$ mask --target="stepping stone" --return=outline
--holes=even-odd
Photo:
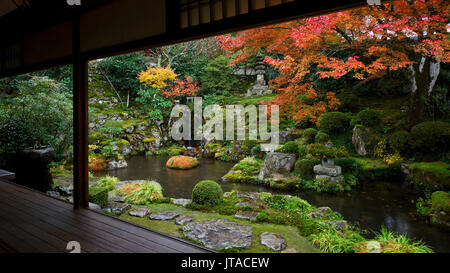
[[[335,221],[328,221],[324,222],[325,225],[329,225],[332,226],[338,231],[344,230],[348,228],[349,226],[347,222],[348,221],[342,220],[337,220]]]
[[[249,248],[252,243],[252,238],[253,234],[252,227],[248,225],[243,225],[224,219],[213,219],[209,220],[189,223],[182,227],[184,235],[191,239],[198,241],[204,244],[206,247],[218,250],[220,249],[239,248]]]
[[[274,233],[266,232],[265,232],[260,235],[260,240],[261,244],[266,246],[276,251],[280,251],[286,248],[287,244],[286,240],[281,236]]]
[[[174,212],[159,212],[155,213],[152,213],[149,218],[152,220],[170,220],[175,218],[175,217],[179,216],[179,214]]]
[[[60,198],[61,196],[59,192],[55,191],[47,191],[46,194],[52,197],[56,198]]]
[[[282,253],[301,253],[299,252],[295,249],[293,248],[288,248],[290,249],[286,249],[282,251],[280,252]]]
[[[258,212],[250,211],[244,211],[240,210],[235,214],[235,218],[237,218],[251,221],[255,221],[258,214],[259,214]]]
[[[180,198],[182,199],[174,199],[173,198],[172,203],[178,205],[182,205],[184,207],[190,203],[191,203],[191,199],[184,199]]]
[[[99,211],[101,211],[101,207],[99,205],[89,202],[89,209]]]
[[[236,206],[241,207],[246,207],[246,206],[254,208],[259,208],[259,205],[253,202],[245,201],[247,202],[242,202],[236,203]]]
[[[178,225],[183,225],[189,222],[191,222],[195,219],[193,217],[189,216],[180,216],[175,219],[175,223]]]
[[[142,218],[150,214],[151,214],[151,210],[150,209],[142,208],[138,208],[140,209],[136,209],[129,212],[129,215],[136,217],[138,217]]]
[[[257,193],[253,192],[237,192],[236,195],[237,198],[243,198],[251,200],[255,202],[259,201],[259,197]]]
[[[127,203],[109,202],[108,202],[106,207],[104,209],[105,211],[116,214],[121,214],[126,211],[130,209],[131,209],[131,205],[127,204]]]

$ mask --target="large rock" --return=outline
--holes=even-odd
[[[262,167],[259,175],[259,179],[263,180],[264,178],[271,177],[271,175],[275,173],[284,174],[290,173],[293,169],[296,161],[296,157],[294,154],[290,154],[275,152],[270,152],[266,157],[264,162],[264,166]]]
[[[189,216],[180,216],[175,219],[175,223],[178,225],[183,225],[189,222],[191,222],[195,219],[193,217]]]
[[[359,155],[363,155],[363,156],[367,155],[367,148],[366,148],[369,143],[369,129],[364,127],[359,126],[355,126],[353,130],[352,140],[355,150]]]
[[[266,232],[265,232],[260,235],[260,240],[261,244],[266,246],[276,251],[281,251],[286,248],[287,244],[286,240],[281,236],[274,233]]]
[[[179,199],[173,199],[172,202],[173,204],[180,205],[184,207],[185,207],[190,203],[193,201],[190,199],[185,199],[181,198]]]
[[[347,229],[349,226],[347,222],[348,221],[342,220],[338,220],[334,221],[327,221],[323,223],[326,225],[332,226],[335,229],[339,231]]]
[[[328,214],[332,212],[331,208],[327,207],[319,207],[314,211],[308,214],[311,218],[323,218],[327,216]]]
[[[234,222],[223,219],[214,219],[212,220],[200,221],[186,224],[183,228],[184,235],[191,239],[201,242],[208,248],[217,249],[242,248],[249,248],[252,243],[252,238],[253,234],[252,227],[248,225],[241,225]]]
[[[128,165],[126,161],[125,160],[121,160],[117,161],[113,160],[113,161],[108,162],[108,170],[113,170],[117,169],[126,168]]]
[[[313,169],[314,173],[318,175],[325,175],[335,177],[341,175],[342,171],[341,167],[339,166],[330,167],[326,167],[320,164],[319,165],[315,165]]]
[[[149,209],[143,208],[139,208],[134,210],[133,210],[129,212],[129,215],[132,216],[142,218],[150,214],[151,214],[151,210]]]
[[[190,169],[196,167],[200,164],[198,160],[196,158],[188,156],[180,155],[176,156],[174,156],[169,159],[166,164],[166,167],[173,169],[183,169],[181,170]]]
[[[240,210],[235,214],[235,218],[247,220],[252,221],[256,221],[256,217],[257,217],[259,213],[254,211],[244,211]]]
[[[169,220],[173,219],[178,216],[179,216],[179,214],[174,212],[156,212],[158,213],[153,213],[150,215],[150,219],[153,220]]]

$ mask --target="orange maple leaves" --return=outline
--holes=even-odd
[[[368,7],[295,21],[239,32],[235,34],[217,37],[220,46],[232,56],[232,64],[238,64],[262,50],[275,57],[266,57],[264,62],[275,68],[281,74],[269,83],[280,94],[267,104],[280,104],[280,109],[300,122],[306,118],[316,123],[319,116],[329,110],[336,110],[340,102],[329,90],[316,90],[311,75],[315,73],[322,79],[332,78],[337,79],[348,75],[360,80],[365,80],[380,77],[388,70],[398,70],[416,62],[419,56],[431,56],[442,62],[450,62],[449,52],[450,46],[447,29],[449,29],[449,1],[429,0],[419,0],[413,1],[398,0],[385,3],[380,7]],[[354,52],[353,56],[344,58],[336,56],[338,52]],[[319,71],[311,72],[313,66],[318,67]]]

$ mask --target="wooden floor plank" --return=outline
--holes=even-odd
[[[80,215],[102,223],[106,226],[117,228],[124,232],[130,233],[143,239],[151,241],[160,245],[167,250],[163,252],[189,252],[187,253],[196,252],[203,252],[205,250],[189,243],[189,244],[176,238],[171,238],[174,240],[167,241],[167,235],[163,235],[159,232],[151,231],[151,233],[147,232],[141,233],[145,228],[121,221],[109,216],[88,210],[80,210],[76,212]],[[65,210],[57,205],[62,201],[52,198],[48,199],[46,196],[36,192],[31,192],[24,188],[14,188],[14,190],[20,191],[39,199],[46,198],[48,202],[53,204],[50,209],[54,209],[62,212],[73,211],[71,210]],[[149,236],[152,232],[159,236]],[[66,205],[71,206],[67,202]],[[30,200],[30,197],[26,198]]]
[[[79,239],[83,252],[164,252],[204,253],[213,251],[173,237],[100,213],[85,209],[74,210],[71,204],[13,183],[0,181],[0,253],[11,252],[66,252],[65,246],[69,240]]]
[[[104,224],[100,222],[94,221],[96,219],[88,218],[80,219],[84,213],[79,213],[79,211],[73,211],[73,209],[62,209],[52,204],[49,205],[44,203],[40,203],[36,200],[34,205],[48,211],[55,211],[59,218],[63,218],[70,223],[75,224],[78,222],[72,218],[79,219],[85,224],[82,227],[83,231],[90,232],[90,230],[86,227],[92,227],[94,232],[99,233],[105,237],[105,230],[109,230],[109,234],[106,234],[108,237],[115,236],[114,240],[122,246],[129,244],[127,241],[120,240],[118,239],[124,238],[123,236],[130,238],[131,237],[136,237],[138,240],[133,241],[133,251],[146,252],[155,252],[153,248],[158,248],[160,252],[179,252],[174,249],[167,247],[164,245],[157,244],[150,240],[145,239],[128,232],[125,232],[112,226]],[[23,199],[21,202],[33,202],[33,200]],[[104,217],[109,217],[100,214],[96,214],[97,218]],[[8,194],[14,195],[15,193],[11,191],[4,191]],[[68,218],[65,214],[71,215]]]

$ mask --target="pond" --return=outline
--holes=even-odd
[[[448,232],[424,223],[422,219],[417,219],[415,204],[417,195],[409,184],[403,181],[395,182],[378,181],[364,183],[356,190],[340,194],[332,194],[312,192],[303,192],[295,194],[316,206],[328,206],[343,215],[346,220],[357,224],[364,229],[378,231],[383,224],[389,230],[405,234],[412,238],[420,239],[432,247],[435,252],[450,252],[450,241]],[[200,159],[200,166],[190,170],[176,170],[168,169],[165,165],[169,157],[164,156],[154,157],[136,156],[129,159],[127,168],[105,172],[97,172],[96,175],[102,175],[107,174],[115,176],[122,180],[152,179],[159,182],[163,188],[165,196],[176,198],[190,198],[193,186],[199,181],[209,179],[217,181],[221,184],[224,192],[234,190],[259,192],[272,190],[257,185],[237,184],[220,182],[222,176],[226,174],[234,164],[211,159]]]

